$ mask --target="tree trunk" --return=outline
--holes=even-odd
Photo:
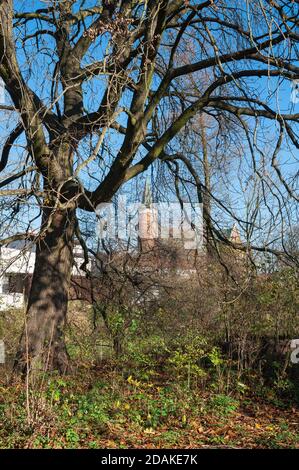
[[[36,248],[36,259],[31,288],[29,295],[24,329],[20,342],[15,364],[15,370],[25,373],[28,371],[33,372],[40,370],[57,370],[63,374],[68,368],[68,355],[64,339],[64,332],[68,303],[68,293],[70,284],[73,261],[73,240],[75,220],[74,210],[60,210],[52,211],[46,208],[44,211],[42,227],[46,230],[44,236],[42,229],[40,240]]]

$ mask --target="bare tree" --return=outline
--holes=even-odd
[[[1,107],[17,119],[16,127],[9,132],[2,151],[0,169],[4,176],[0,183],[0,193],[14,215],[23,214],[25,202],[31,208],[27,214],[28,220],[41,220],[39,234],[36,238],[36,263],[28,305],[26,326],[20,344],[16,365],[22,371],[27,358],[32,369],[45,364],[50,368],[66,369],[68,361],[63,334],[73,258],[73,243],[75,232],[79,233],[78,214],[82,211],[93,213],[98,204],[111,200],[120,188],[159,160],[164,163],[178,159],[186,166],[200,194],[204,185],[188,157],[173,152],[173,148],[188,122],[201,113],[211,114],[216,119],[230,118],[239,122],[251,147],[253,159],[259,137],[254,127],[265,128],[270,122],[276,142],[267,159],[284,191],[295,200],[299,199],[293,177],[283,171],[279,158],[283,143],[299,148],[295,127],[299,114],[291,111],[282,112],[273,95],[273,91],[299,76],[297,49],[298,1],[270,0],[235,1],[211,0],[190,1],[186,0],[113,0],[91,1],[59,0],[45,1],[43,8],[29,8],[34,3],[0,0],[0,74],[12,103]],[[198,83],[196,94],[184,90],[184,78],[206,71],[208,77]],[[259,165],[253,165],[252,172],[264,180]],[[28,229],[14,236],[27,239]],[[23,152],[13,152],[17,145],[23,146]],[[15,229],[24,224],[23,215]],[[256,247],[268,251],[269,246]],[[225,207],[227,201],[218,201]]]

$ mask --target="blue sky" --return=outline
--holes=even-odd
[[[18,41],[18,56],[25,79],[32,88],[36,90],[45,103],[49,103],[49,95],[50,81],[45,78],[45,71],[51,76],[55,67],[54,40],[50,35],[46,35],[41,38],[42,53],[37,54],[34,40],[29,42],[25,51]],[[214,184],[222,184],[221,193],[242,219],[246,217],[245,204],[257,182],[253,176],[252,161],[244,139],[244,155],[237,158],[231,158],[230,169],[231,171],[227,181],[214,180]],[[265,101],[278,112],[299,112],[299,103],[293,104],[290,99],[291,93],[291,82],[285,79],[278,85],[278,79],[255,78],[247,81],[248,85],[254,88],[256,97]],[[276,126],[271,122],[266,124],[262,119],[263,131],[257,131],[257,141],[254,147],[257,165],[261,165],[263,160],[263,152],[266,156],[272,154],[277,131]],[[104,153],[101,158],[90,165],[89,172],[104,176],[104,165],[119,149],[122,139],[115,131],[109,131],[105,143]],[[102,78],[94,78],[84,86],[84,103],[88,111],[94,111],[99,103],[104,89]],[[285,144],[279,155],[279,160],[282,164],[286,177],[294,176],[299,171],[298,160],[298,150]],[[17,119],[16,113],[0,111],[0,143],[15,124]],[[25,155],[23,147],[25,142],[22,136],[12,155],[11,164],[8,168],[9,172],[19,165],[20,154]],[[15,1],[16,9],[20,11],[28,11],[34,8],[44,8],[46,3],[39,1]],[[107,46],[107,38],[103,37],[91,50],[92,59],[98,60],[102,58]],[[140,181],[132,182],[121,189],[128,194],[141,192],[145,176]],[[224,226],[232,223],[232,218],[219,210],[216,216]],[[94,189],[97,183],[83,172],[81,178],[89,189]],[[278,200],[271,196],[271,189],[267,188],[272,209],[277,211]],[[146,173],[151,174],[154,184],[156,179],[157,164]],[[35,22],[28,22],[27,34],[34,32]],[[124,98],[122,105],[129,105],[130,99],[130,92]],[[119,118],[119,122],[125,126],[126,117],[123,113]],[[294,223],[297,222],[296,208],[294,205],[292,218]],[[96,5],[98,1],[88,1],[84,4],[89,7]],[[88,54],[82,65],[88,64],[91,59]],[[228,72],[234,65],[226,64],[225,68]],[[269,214],[269,208],[264,207],[264,215]],[[87,141],[81,143],[80,150],[86,145]],[[154,86],[158,86],[159,80],[155,79]],[[161,194],[159,186],[156,191],[157,195]],[[252,128],[252,121],[248,119],[248,123]],[[171,146],[177,145],[175,139]],[[76,9],[81,2],[76,2]],[[89,25],[88,19],[85,26]],[[224,187],[229,183],[229,188]],[[97,139],[95,135],[93,142]],[[107,147],[109,143],[109,153]]]

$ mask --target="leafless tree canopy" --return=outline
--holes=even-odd
[[[29,318],[51,306],[53,324],[64,321],[60,306],[66,302],[72,254],[72,241],[78,226],[76,218],[79,210],[93,212],[98,204],[110,200],[122,186],[155,164],[171,172],[184,184],[193,186],[198,199],[205,202],[207,224],[218,232],[220,216],[238,220],[252,246],[261,250],[275,249],[275,240],[296,217],[298,197],[298,113],[296,109],[296,82],[299,78],[298,53],[298,0],[152,0],[88,1],[62,0],[26,1],[0,0],[0,72],[9,101],[1,107],[2,142],[0,191],[7,234],[22,237],[20,227],[28,234],[31,219],[42,215],[34,285],[28,307]],[[202,156],[203,128],[210,145]],[[208,165],[212,166],[212,177],[207,179]],[[11,215],[16,222],[11,226]]]

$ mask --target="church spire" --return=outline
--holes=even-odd
[[[151,184],[150,179],[151,178],[147,177],[144,189],[143,198],[142,203],[148,208],[150,208],[153,202]]]

